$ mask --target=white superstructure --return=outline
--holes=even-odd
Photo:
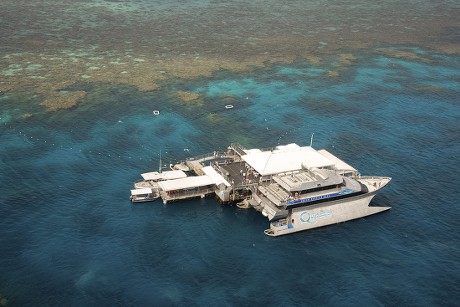
[[[257,149],[248,150],[246,154],[241,157],[245,162],[261,175],[263,176],[298,170],[305,166],[305,168],[314,167],[320,168],[333,166],[334,162],[309,146],[301,147],[294,143],[282,146],[277,146],[274,150],[264,151]]]

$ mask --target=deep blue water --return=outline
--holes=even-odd
[[[302,62],[239,74],[221,72],[210,78],[178,82],[167,87],[184,88],[203,95],[204,106],[186,105],[164,91],[141,93],[127,86],[97,84],[78,108],[20,118],[21,109],[34,103],[34,98],[0,96],[1,138],[0,159],[0,247],[0,294],[13,306],[186,305],[456,305],[460,298],[459,234],[460,108],[460,59],[423,52],[434,60],[429,63],[386,57],[374,52],[360,54],[357,61],[340,69],[338,77],[329,77],[326,72],[334,67],[334,61],[317,66]],[[360,170],[361,174],[391,176],[394,180],[375,199],[374,203],[393,206],[389,212],[345,223],[277,238],[266,237],[263,233],[269,222],[257,212],[219,204],[212,198],[180,202],[164,205],[160,201],[144,205],[131,205],[128,192],[141,173],[157,169],[160,151],[165,164],[225,147],[236,140],[247,147],[265,147],[289,143],[308,144],[313,132],[315,149],[326,148]],[[230,103],[236,106],[229,111],[223,107]],[[160,110],[160,116],[154,116],[151,110]]]

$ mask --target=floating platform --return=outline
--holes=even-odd
[[[192,157],[172,166],[172,168],[186,170],[187,176],[177,176],[173,172],[170,177],[156,173],[143,173],[144,179],[166,178],[167,179],[154,181],[157,188],[156,198],[161,197],[164,204],[175,201],[207,196],[214,194],[221,203],[238,203],[239,208],[253,208],[258,211],[270,221],[270,228],[264,231],[266,235],[277,236],[351,220],[388,210],[388,206],[378,207],[368,205],[376,193],[390,182],[390,177],[371,176],[361,177],[356,169],[324,149],[316,150],[309,146],[302,147],[292,143],[268,149],[246,149],[235,143],[229,146],[225,152],[216,152],[196,157]],[[140,201],[155,200],[144,189],[142,193],[134,191],[132,195],[136,194]]]

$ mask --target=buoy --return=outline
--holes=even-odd
[[[232,109],[234,106],[230,104],[228,105],[226,105],[225,108],[228,109]]]
[[[160,113],[160,111],[156,110],[154,110],[153,113],[155,115],[159,115]]]

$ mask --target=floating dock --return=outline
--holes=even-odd
[[[215,151],[215,152],[195,157],[188,158],[172,166],[173,169],[182,169],[186,168],[191,174],[189,177],[178,180],[160,182],[160,195],[164,204],[173,201],[205,196],[214,194],[221,203],[237,202],[242,200],[249,190],[244,177],[247,173],[242,171],[245,167],[238,152],[243,154],[243,150],[239,145],[231,144],[226,152]]]

